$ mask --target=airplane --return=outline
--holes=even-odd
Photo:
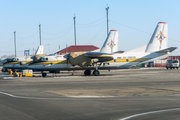
[[[170,53],[174,51],[178,47],[169,47],[168,49],[168,24],[165,22],[159,22],[148,44],[144,46],[125,52],[121,53],[115,52],[114,47],[117,52],[116,46],[118,45],[111,39],[117,37],[115,33],[113,37],[111,37],[107,38],[105,42],[102,47],[100,52],[86,52],[84,53],[80,52],[70,53],[66,55],[64,55],[60,61],[53,62],[46,59],[47,56],[43,57],[39,60],[35,62],[30,63],[28,67],[30,69],[42,71],[47,71],[68,70],[85,70],[83,75],[91,75],[91,70],[94,70],[92,75],[99,76],[100,74],[99,70],[104,69],[110,70],[113,69],[118,69],[127,68],[135,66],[139,64],[145,63],[160,59],[167,57]],[[42,72],[42,76],[44,77],[48,74]],[[111,30],[108,36],[112,35]]]
[[[37,50],[34,56],[30,56],[16,57],[12,58],[11,60],[4,63],[3,66],[4,68],[13,69],[27,69],[29,64],[34,61],[32,60],[34,59],[36,55],[40,55],[41,54],[42,56],[43,52],[43,47],[44,46],[40,45]]]
[[[38,60],[31,63],[28,68],[30,69],[42,71],[42,72],[44,71],[48,71],[53,72],[58,71],[60,70],[55,70],[53,69],[62,68],[71,68],[73,65],[70,64],[65,56],[67,55],[63,55],[53,54],[55,55],[50,55],[42,57]],[[106,39],[103,46],[100,51],[100,53],[106,53],[104,52],[109,53],[122,52],[124,51],[118,51],[118,31],[116,30],[111,30]],[[48,74],[46,73],[42,73],[42,76],[46,76]],[[109,44],[109,46],[105,45],[108,44]],[[80,53],[83,54],[83,52]],[[111,46],[113,47],[108,47]],[[70,54],[72,54],[71,52]],[[49,69],[51,70],[48,70]]]

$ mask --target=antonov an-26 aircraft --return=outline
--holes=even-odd
[[[32,57],[35,57],[33,56],[25,56],[21,57],[15,57],[13,58],[9,61],[4,63],[3,66],[4,68],[13,69],[28,69],[28,65],[32,62],[33,62],[33,61]],[[37,50],[35,54],[36,55],[44,54],[43,53],[43,47],[44,46],[40,45]]]
[[[118,39],[118,32],[114,30],[111,30],[100,51],[101,52],[91,52],[79,53],[81,52],[76,53],[72,53],[65,55],[64,56],[60,55],[60,59],[57,61],[49,60],[47,56],[40,58],[39,61],[34,62],[27,66],[31,69],[42,71],[46,71],[67,70],[85,70],[84,74],[86,75],[90,75],[91,74],[91,70],[94,70],[93,75],[97,76],[101,73],[99,73],[99,69],[108,69],[106,70],[115,69],[119,69],[132,67],[136,65],[160,59],[167,57],[170,53],[176,49],[178,47],[172,47],[168,48],[168,24],[164,22],[159,22],[148,44],[139,48],[129,51],[121,53],[116,52],[118,47]],[[46,73],[42,73],[43,76],[46,76]]]

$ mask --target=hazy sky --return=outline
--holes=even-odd
[[[168,27],[169,47],[178,47],[177,51],[174,51],[172,55],[180,55],[180,6],[180,0],[0,0],[0,56],[14,54],[14,31],[16,31],[17,51],[17,56],[24,56],[24,49],[30,49],[30,54],[34,53],[33,52],[33,48],[36,50],[40,43],[39,38],[39,24],[41,24],[41,29],[42,45],[44,45],[44,53],[54,53],[58,51],[60,44],[60,49],[66,48],[66,44],[69,46],[75,44],[74,39],[74,35],[73,18],[75,13],[76,19],[76,27],[77,45],[94,45],[98,47],[101,47],[107,35],[106,20],[106,8],[108,3],[109,9],[109,30],[113,29],[119,31],[119,50],[127,51],[144,45],[148,43],[155,28],[158,22],[168,22]]]

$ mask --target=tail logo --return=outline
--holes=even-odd
[[[112,49],[116,44],[115,45],[114,41],[111,40],[107,45]]]
[[[161,30],[160,32],[156,37],[160,42],[161,44],[162,40],[163,40],[167,37],[163,35],[165,34],[162,34]]]

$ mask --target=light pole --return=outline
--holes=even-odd
[[[73,18],[74,20],[74,32],[75,42],[75,46],[76,44],[76,25],[75,18],[76,20],[75,14]]]
[[[109,28],[109,24],[108,21],[109,23],[108,16],[108,11],[109,7],[108,5],[106,9],[107,17],[107,34],[108,36]]]
[[[15,51],[15,58],[16,56],[16,31],[14,31],[14,39]]]

